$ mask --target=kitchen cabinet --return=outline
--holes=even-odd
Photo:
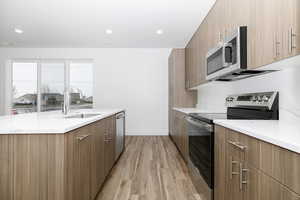
[[[104,119],[90,126],[90,130],[92,134],[92,142],[91,163],[92,161],[91,168],[91,179],[92,183],[91,184],[91,188],[92,198],[95,198],[105,179],[104,164],[104,138],[105,130],[106,122],[105,124],[106,119]]]
[[[255,25],[256,29],[255,41],[259,48],[256,48],[256,65],[252,68],[257,68],[257,67],[272,63],[282,58],[282,34],[281,30],[282,30],[280,19],[282,15],[278,15],[278,13],[281,13],[281,7],[280,7],[282,0],[267,0],[259,1],[261,0],[256,0],[256,10],[257,8],[255,19]]]
[[[300,54],[300,2],[297,0],[289,0],[285,1],[279,0],[217,0],[188,43],[185,49],[186,57],[186,62],[187,82],[189,83],[186,88],[193,88],[206,82],[205,78],[206,74],[206,55],[208,51],[216,46],[219,42],[223,42],[225,38],[240,26],[247,26],[248,33],[247,36],[247,60],[249,69],[255,69],[278,61],[290,57]]]
[[[9,185],[12,183],[11,177],[12,178],[11,170],[10,165],[12,156],[11,158],[10,153],[11,155],[10,140],[11,138],[7,135],[0,135],[0,161],[1,165],[0,166],[0,194],[1,199],[13,200],[11,188],[13,188]]]
[[[69,193],[73,200],[91,199],[91,148],[92,144],[91,135],[89,128],[85,128],[84,131],[80,129],[67,136],[69,144],[68,145],[68,152],[69,162],[67,165],[73,170],[68,171],[68,177],[73,176],[69,186],[72,193]]]
[[[189,89],[197,86],[198,82],[200,82],[201,81],[200,76],[201,75],[197,73],[200,71],[200,68],[197,68],[197,63],[196,64],[197,54],[200,58],[198,59],[202,59],[202,56],[200,57],[200,53],[196,48],[202,47],[201,44],[198,44],[199,39],[198,35],[198,31],[201,29],[198,29],[191,39],[187,45],[185,49],[186,59],[185,63],[186,69],[186,88]]]
[[[115,132],[116,134],[115,127],[115,116],[106,119],[106,127],[104,137],[104,172],[107,176],[108,175],[114,164],[115,160],[115,149],[116,137]]]
[[[300,17],[300,2],[297,0],[288,0],[284,1],[281,1],[280,9],[283,14],[284,12],[284,15],[280,15],[280,23],[282,24],[283,36],[283,57],[285,58],[293,56],[298,55],[300,54],[300,25],[299,21]]]
[[[174,142],[182,156],[185,161],[188,162],[189,155],[188,138],[187,125],[185,121],[186,114],[176,111],[174,111],[174,133],[172,137],[173,142]]]
[[[300,200],[299,180],[300,172],[299,173],[300,155],[298,154],[279,147],[220,126],[215,126],[215,186],[214,195],[216,200],[234,199],[245,200],[261,199],[268,200]]]
[[[175,107],[194,107],[196,103],[197,99],[197,91],[191,91],[187,90],[185,86],[189,85],[189,82],[186,82],[186,75],[185,66],[185,49],[173,49],[169,57],[168,64],[169,64],[168,68],[169,78],[169,106],[168,104],[169,110],[169,134],[175,143],[176,144],[178,143],[177,140],[180,140],[176,130],[178,125],[178,120],[180,121],[176,116],[177,112],[172,109]]]
[[[21,200],[25,199],[36,200],[88,200],[95,199],[96,195],[102,186],[106,177],[115,163],[115,145],[114,143],[116,135],[115,126],[115,115],[98,121],[64,134],[14,134],[0,135],[0,199],[11,200]]]
[[[215,143],[215,149],[214,164],[215,168],[214,179],[214,199],[219,200],[226,200],[225,197],[226,179],[224,167],[226,166],[226,146],[225,148],[226,142],[226,135],[225,133],[226,129],[222,127],[218,126],[216,126]]]

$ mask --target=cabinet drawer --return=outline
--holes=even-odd
[[[259,140],[231,130],[227,130],[227,137],[226,141],[229,146],[239,152],[241,155],[240,154],[241,161],[244,161],[257,168],[259,168],[260,158],[260,151],[259,144],[260,146]]]

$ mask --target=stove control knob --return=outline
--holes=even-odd
[[[264,102],[268,102],[269,101],[269,97],[267,96],[263,96],[262,99]]]
[[[227,102],[231,102],[235,99],[232,97],[227,97],[226,100]]]
[[[258,96],[258,102],[262,102],[263,97],[262,96]]]
[[[253,96],[252,99],[253,103],[254,102],[258,101],[258,97],[257,96]]]

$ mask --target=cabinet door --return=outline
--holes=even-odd
[[[255,38],[257,46],[256,51],[256,57],[257,67],[272,63],[282,57],[282,35],[280,29],[280,22],[278,13],[281,13],[280,6],[282,0],[256,0],[256,31],[257,29]]]
[[[248,165],[248,166],[244,163],[240,166],[243,168],[239,171],[242,171],[241,182],[240,182],[243,192],[243,199],[246,200],[259,200],[260,198],[260,190],[261,188],[260,181],[262,174],[256,169]],[[267,200],[263,198],[262,200]],[[276,193],[275,190],[274,193]]]
[[[226,182],[226,178],[225,174],[226,170],[225,171],[226,161],[226,148],[225,144],[226,130],[225,128],[218,126],[216,126],[215,131],[215,162],[214,166],[215,169],[214,174],[215,172],[214,181],[214,199],[217,200],[225,200],[226,195],[225,194]]]
[[[294,193],[270,177],[262,173],[260,173],[259,178],[259,189],[256,190],[258,194],[259,199],[268,200],[299,200],[300,198],[300,196]],[[250,200],[252,198],[248,199]]]
[[[115,128],[115,118],[113,117],[111,117],[104,120],[106,120],[105,124],[106,123],[105,127],[106,130],[104,142],[105,142],[104,149],[104,171],[106,176],[108,175],[114,164],[115,160],[115,139],[116,135]]]
[[[187,123],[185,119],[185,115],[182,115],[181,128],[182,126],[181,130],[182,130],[181,134],[182,148],[181,146],[182,150],[182,154],[185,161],[188,162],[189,158],[189,145],[188,136]]]
[[[169,78],[168,76],[169,84],[169,133],[172,137],[173,128],[172,130],[173,125],[173,121],[172,112],[174,105],[174,70],[173,55],[174,51],[172,51],[170,57],[169,55],[168,64],[168,68]]]
[[[12,177],[12,173],[10,163],[12,163],[11,161],[10,154],[13,152],[11,151],[12,145],[10,145],[10,139],[14,136],[4,135],[0,135],[0,164],[1,162],[0,169],[0,199],[3,199],[12,200],[12,181],[10,177]]]
[[[242,161],[242,155],[239,149],[230,143],[238,140],[239,135],[236,133],[231,131],[227,131],[226,134],[226,186],[226,197],[231,200],[241,200],[243,195],[242,191],[240,188],[240,164]]]
[[[185,48],[185,72],[186,84],[185,82],[186,89],[189,89],[190,87],[190,82],[192,78],[192,74],[191,69],[192,71],[191,66],[192,68],[191,59],[191,41],[190,41]]]
[[[78,132],[74,133],[73,141],[74,143],[74,154],[73,167],[75,168],[73,176],[74,176],[74,180],[73,185],[74,183],[73,191],[74,195],[72,199],[75,200],[87,200],[91,199],[91,134],[89,133],[87,128],[81,128]]]
[[[90,127],[92,134],[92,154],[91,152],[92,160],[91,158],[92,162],[91,181],[92,181],[91,186],[92,198],[95,198],[104,181],[105,176],[104,175],[104,138],[105,128],[105,124],[102,120],[97,122],[90,126]]]
[[[284,57],[289,57],[294,56],[300,54],[300,30],[299,32],[300,26],[299,22],[300,18],[300,4],[299,0],[284,0],[286,1],[281,1],[281,13],[283,13],[280,17],[281,24],[282,28],[281,30],[283,33],[283,51]]]

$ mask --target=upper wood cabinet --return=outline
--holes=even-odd
[[[283,34],[283,57],[289,57],[294,56],[300,54],[300,21],[299,23],[300,17],[300,1],[298,0],[284,0],[286,1],[281,1],[280,10],[281,13],[284,13],[284,15],[280,14],[280,18],[282,26]]]
[[[228,36],[239,26],[248,26],[247,56],[248,68],[253,69],[293,56],[300,54],[300,4],[299,0],[236,0],[217,0],[189,42],[186,47],[186,61],[187,81],[190,83],[188,88],[192,88],[197,86],[206,82],[206,55],[209,50],[215,47],[218,43],[223,41]]]

